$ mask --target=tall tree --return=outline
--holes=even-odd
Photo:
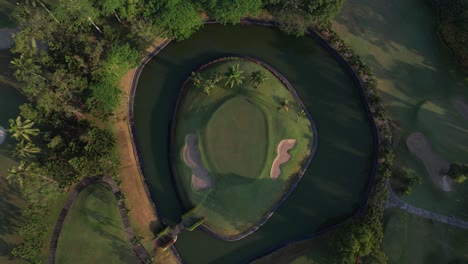
[[[20,115],[15,120],[11,119],[9,120],[10,126],[10,128],[6,131],[13,134],[11,136],[17,140],[23,140],[31,141],[31,136],[36,136],[40,133],[39,129],[33,127],[35,123],[32,121],[27,119],[23,121]]]
[[[170,37],[178,40],[182,40],[187,38],[204,24],[194,4],[188,0],[149,0],[152,7],[155,26],[160,30],[160,32]]]
[[[14,154],[14,156],[21,158],[30,158],[35,154],[39,153],[41,150],[31,142],[28,142],[24,140],[21,140],[20,142],[16,144]]]
[[[235,24],[239,23],[241,18],[248,16],[255,16],[260,14],[263,5],[262,0],[205,0],[201,2],[205,11],[212,17],[219,21],[220,23],[225,24],[230,23]]]
[[[253,87],[256,88],[260,85],[267,80],[267,78],[265,72],[260,70],[258,70],[253,72],[252,72],[250,76],[250,81]]]
[[[230,86],[228,87],[232,88],[235,86],[240,86],[245,78],[243,75],[244,73],[245,72],[240,69],[240,65],[239,64],[232,66],[231,67],[227,75],[228,78],[225,84],[225,86]]]

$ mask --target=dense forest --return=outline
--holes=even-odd
[[[15,140],[10,148],[19,164],[9,170],[8,181],[20,186],[31,205],[24,212],[27,220],[20,232],[25,241],[13,250],[14,255],[34,262],[41,253],[46,234],[46,227],[41,220],[47,212],[47,202],[85,176],[107,174],[117,178],[119,163],[116,147],[116,139],[112,129],[115,119],[115,112],[122,98],[119,82],[123,74],[137,65],[146,48],[158,37],[167,37],[178,40],[186,39],[204,24],[204,18],[212,18],[223,24],[236,24],[244,17],[261,17],[266,14],[274,19],[280,29],[289,34],[302,37],[312,22],[327,29],[330,20],[340,11],[344,0],[128,0],[31,0],[20,2],[15,12],[21,31],[14,36],[14,46],[11,51],[16,55],[11,63],[15,77],[21,84],[20,91],[29,101],[21,107],[20,117],[10,121],[9,131]],[[349,231],[336,240],[339,247],[338,262],[353,262],[356,256],[363,256],[366,263],[384,262],[385,257],[380,249],[382,238],[382,205],[386,196],[384,183],[391,173],[392,154],[389,139],[381,149],[380,177],[364,214],[349,225]],[[382,133],[389,133],[385,125],[386,116],[376,91],[376,80],[358,55],[353,55],[353,60],[369,76],[366,85],[374,116],[381,121]],[[330,41],[340,43],[346,54],[355,54],[332,33]]]
[[[434,10],[438,17],[439,23],[438,29],[440,35],[448,47],[454,54],[454,55],[463,68],[468,69],[468,0],[429,0]]]

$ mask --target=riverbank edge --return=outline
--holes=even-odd
[[[312,116],[299,97],[290,82],[277,70],[275,68],[264,61],[253,57],[238,55],[231,56],[224,56],[210,61],[196,68],[193,72],[197,73],[202,71],[208,67],[219,62],[230,60],[242,60],[254,63],[263,67],[276,77],[286,88],[288,90],[299,105],[305,112],[311,124],[311,128],[313,133],[312,143],[312,147],[306,161],[296,175],[295,178],[289,186],[287,191],[283,193],[267,212],[262,216],[258,222],[248,229],[236,235],[229,236],[219,234],[204,224],[202,224],[199,228],[203,231],[218,239],[226,241],[236,241],[244,238],[258,230],[263,225],[267,222],[278,208],[283,203],[296,187],[308,167],[316,152],[318,140],[316,124]],[[176,116],[181,97],[187,88],[187,84],[192,80],[189,76],[178,89],[176,97],[176,101],[172,110],[172,117],[169,125],[170,129],[169,138],[170,145],[168,151],[172,152],[172,148],[175,144],[175,130],[176,130],[174,121]],[[190,210],[190,202],[186,200],[187,195],[176,179],[178,175],[175,168],[174,160],[171,159],[169,154],[169,161],[172,179],[177,191],[177,195],[179,202],[186,210]]]
[[[119,187],[112,177],[104,175],[100,176],[88,177],[80,181],[69,195],[56,223],[53,232],[50,244],[49,251],[48,264],[54,264],[55,262],[56,252],[59,238],[63,224],[71,208],[79,194],[82,190],[91,185],[97,183],[104,183],[110,186],[115,197],[118,206],[121,219],[125,232],[127,235],[128,240],[133,247],[132,248],[133,252],[142,264],[146,264],[151,258],[141,243],[137,241],[129,221],[127,210],[123,198],[122,193]]]

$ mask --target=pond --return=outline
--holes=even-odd
[[[193,69],[215,58],[231,55],[243,55],[261,59],[280,71],[290,82],[313,117],[317,126],[318,146],[313,159],[297,187],[266,224],[250,236],[235,242],[225,242],[214,238],[200,231],[186,232],[181,235],[175,245],[182,258],[188,263],[235,263],[244,262],[286,241],[314,234],[351,216],[358,208],[364,197],[371,171],[373,150],[373,134],[358,89],[354,84],[349,73],[313,39],[308,37],[298,38],[287,36],[274,28],[248,25],[227,26],[207,25],[189,39],[181,42],[171,43],[149,62],[141,74],[134,103],[136,140],[144,172],[156,207],[166,223],[174,225],[185,211],[179,203],[169,168],[169,134],[172,115],[180,86]]]

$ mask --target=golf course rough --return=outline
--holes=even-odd
[[[182,86],[175,110],[172,126],[170,155],[173,174],[179,195],[187,210],[195,207],[197,215],[206,219],[202,228],[224,240],[238,240],[254,231],[268,219],[300,179],[313,156],[314,134],[314,125],[306,111],[285,78],[268,65],[255,59],[234,57],[228,57],[215,60],[201,67],[196,71],[204,81],[219,73],[226,76],[211,89],[210,95],[205,94],[203,88],[195,86],[191,78],[187,79]],[[244,78],[242,84],[232,87],[225,85],[230,69],[238,64]],[[263,71],[267,79],[255,89],[250,81],[250,74],[255,71]],[[278,152],[280,143],[285,140],[294,141],[286,150]],[[275,173],[275,178],[270,175],[274,167],[279,167]],[[187,148],[194,150],[189,153],[196,156],[188,156]],[[281,161],[279,165],[274,163],[275,159]]]

